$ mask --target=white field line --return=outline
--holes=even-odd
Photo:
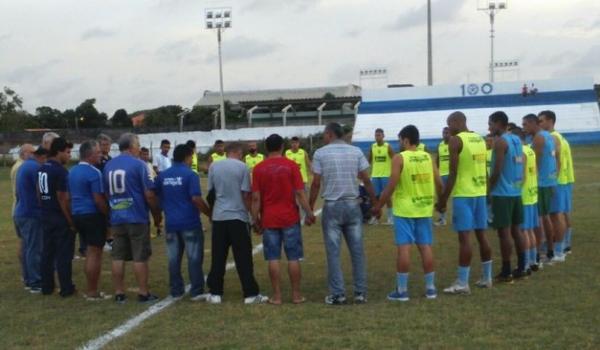
[[[169,296],[161,301],[151,306],[145,311],[130,319],[110,331],[99,337],[90,341],[80,348],[82,350],[100,350],[110,342],[115,339],[120,337],[128,333],[140,325],[146,320],[152,317],[173,304],[179,300]],[[257,245],[253,249],[252,254],[255,255],[259,253],[264,249],[262,243]],[[235,263],[231,262],[226,265],[226,270],[230,270],[235,267]],[[318,216],[322,213],[322,209],[318,209],[314,214]],[[186,293],[189,292],[190,285],[186,285]]]

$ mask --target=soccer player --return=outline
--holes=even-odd
[[[459,246],[459,256],[458,279],[449,287],[444,289],[444,293],[457,294],[470,294],[469,278],[472,253],[470,239],[470,232],[474,231],[479,244],[482,267],[482,278],[475,284],[479,287],[486,288],[491,287],[492,271],[491,249],[485,234],[487,223],[486,198],[487,192],[486,161],[486,148],[484,139],[477,134],[468,130],[465,115],[461,112],[454,112],[448,117],[447,122],[450,132],[453,136],[449,139],[450,171],[447,183],[437,205],[438,211],[445,211],[448,197],[453,196],[453,229],[458,232]]]
[[[163,139],[160,145],[160,152],[153,160],[153,165],[156,173],[158,174],[161,172],[166,170],[171,167],[172,163],[169,157],[169,153],[171,145],[169,140]]]
[[[110,206],[110,224],[114,239],[112,251],[112,274],[115,291],[115,302],[120,303],[125,303],[127,299],[125,292],[124,279],[125,261],[132,261],[135,275],[139,288],[137,302],[145,303],[158,301],[158,297],[150,293],[148,286],[149,270],[148,261],[152,253],[150,239],[148,212],[150,208],[154,218],[154,222],[157,227],[161,224],[161,217],[153,190],[154,185],[149,177],[146,165],[139,158],[140,145],[138,137],[131,133],[124,133],[119,139],[118,143],[121,154],[107,163],[103,172],[104,187]]]
[[[279,306],[282,302],[280,284],[280,268],[281,250],[283,245],[288,262],[288,271],[292,288],[292,302],[296,304],[304,302],[300,289],[301,271],[300,261],[303,257],[303,250],[300,219],[297,202],[302,206],[307,215],[307,223],[311,224],[315,221],[315,217],[310,208],[304,190],[304,184],[297,164],[283,156],[284,140],[280,135],[272,134],[264,141],[268,154],[268,158],[255,167],[253,172],[252,195],[252,213],[255,230],[263,236],[264,257],[268,262],[273,294],[269,302]]]
[[[491,174],[489,182],[493,216],[492,226],[498,231],[502,261],[501,273],[496,277],[497,282],[513,283],[513,278],[519,279],[526,276],[525,259],[525,252],[521,237],[520,226],[523,221],[522,190],[524,171],[524,157],[521,140],[518,136],[508,132],[508,116],[502,110],[490,114],[488,124],[490,133],[496,137],[493,147]],[[512,246],[510,240],[511,235],[514,243],[518,259],[518,268],[512,272],[511,263],[511,254]]]
[[[102,172],[106,163],[112,159],[110,155],[111,148],[112,144],[112,140],[111,137],[105,134],[99,134],[96,139],[100,147],[101,155],[100,161],[96,167]]]
[[[141,147],[140,150],[140,159],[146,164],[148,171],[149,177],[150,175],[151,180],[154,180],[157,176],[157,175],[152,164],[150,155],[150,151],[149,149],[145,147]]]
[[[368,159],[371,166],[371,179],[375,192],[375,194],[378,198],[386,187],[391,173],[391,161],[394,156],[394,152],[390,144],[384,141],[385,136],[383,129],[379,128],[375,130],[375,143],[373,143],[369,151]],[[391,199],[386,203],[387,207],[387,220],[386,224],[391,225],[393,216]],[[369,223],[373,225],[378,223],[377,217],[373,217]]]
[[[394,156],[392,163],[392,170],[390,180],[382,194],[378,205],[373,209],[377,214],[381,209],[381,204],[393,196],[395,242],[397,246],[396,274],[397,288],[386,298],[393,301],[409,301],[408,282],[410,266],[410,249],[412,244],[416,244],[420,252],[425,278],[426,291],[425,295],[427,299],[434,299],[438,296],[434,281],[434,270],[433,255],[431,247],[433,241],[432,220],[436,191],[439,196],[442,190],[442,183],[436,166],[429,153],[416,149],[420,142],[419,131],[414,125],[408,125],[401,130],[398,136],[404,151]]]
[[[196,148],[196,142],[192,140],[188,140],[186,143],[187,146],[192,149],[193,154],[192,155],[192,159],[190,167],[194,173],[199,174],[200,170],[198,160],[198,156]]]
[[[82,143],[79,150],[80,162],[69,171],[68,184],[71,197],[71,210],[74,226],[87,245],[85,267],[85,272],[87,280],[86,300],[93,301],[109,299],[110,296],[98,291],[98,287],[101,270],[102,254],[106,239],[108,207],[104,193],[102,174],[95,166],[100,162],[101,153],[97,142],[92,140]]]
[[[258,153],[258,150],[256,141],[252,141],[248,143],[248,151],[249,153],[244,157],[244,161],[249,170],[251,175],[255,166],[264,160],[264,155],[260,153]]]
[[[354,303],[367,303],[367,282],[362,230],[362,214],[359,202],[359,186],[358,177],[363,182],[374,206],[378,203],[369,176],[369,164],[361,150],[348,144],[343,140],[344,134],[342,127],[337,123],[329,123],[325,128],[323,136],[326,145],[315,152],[313,160],[313,171],[314,175],[311,187],[309,205],[313,209],[322,186],[323,188],[321,195],[324,201],[322,219],[322,226],[328,266],[328,283],[330,294],[325,299],[325,303],[329,305],[340,305],[346,303],[344,281],[340,259],[342,237],[345,239],[351,256],[354,285]]]
[[[224,141],[220,140],[216,140],[213,147],[214,151],[208,158],[208,166],[210,169],[210,166],[214,163],[227,159],[227,157],[225,151],[225,145]]]
[[[231,246],[234,256],[235,264],[242,287],[245,304],[260,304],[268,301],[268,297],[261,295],[259,291],[259,287],[254,277],[251,237],[249,227],[249,218],[248,214],[251,209],[251,197],[250,174],[245,164],[241,161],[243,152],[243,145],[237,141],[227,144],[226,150],[227,158],[214,163],[209,167],[208,180],[209,191],[214,189],[216,197],[212,213],[212,256],[211,267],[207,281],[211,295],[207,302],[214,304],[220,304],[222,300],[225,269],[228,252]]]
[[[449,152],[448,143],[451,136],[450,132],[448,127],[444,127],[442,134],[442,140],[438,146],[437,165],[442,182],[443,186],[446,185],[449,173]],[[446,212],[440,212],[440,216],[438,220],[434,223],[437,226],[446,226]]]
[[[22,277],[25,289],[33,293],[41,293],[41,255],[43,235],[40,208],[36,189],[38,185],[37,179],[40,166],[45,162],[45,156],[47,152],[44,148],[40,147],[33,154],[33,156],[28,157],[19,168],[15,176],[15,194],[16,202],[13,214],[13,218],[16,230],[21,242],[20,257],[22,268]]]
[[[555,254],[558,261],[562,261],[565,257],[564,253],[567,246],[567,236],[571,229],[567,227],[568,215],[571,210],[572,194],[572,183],[574,179],[573,163],[570,144],[563,136],[555,130],[556,116],[553,111],[544,111],[539,114],[540,124],[541,128],[551,133],[557,143],[560,144],[559,151],[559,161],[560,167],[558,171],[557,187],[553,194],[551,203],[550,214],[555,230]]]
[[[42,294],[49,295],[53,293],[55,287],[54,270],[56,269],[60,285],[60,296],[65,297],[73,295],[76,291],[72,279],[72,263],[75,239],[75,230],[72,218],[69,203],[68,172],[65,166],[70,159],[73,145],[63,138],[59,137],[53,140],[51,144],[47,162],[42,165],[38,172],[38,188],[41,207],[41,213],[43,232],[43,240],[41,262]]]
[[[554,258],[553,244],[554,242],[554,230],[552,222],[549,215],[552,196],[557,184],[557,172],[559,168],[559,158],[556,157],[556,145],[554,139],[550,133],[540,128],[538,116],[534,114],[527,114],[523,119],[523,128],[526,133],[532,136],[532,147],[536,154],[536,159],[538,167],[538,211],[545,236],[547,248],[546,257],[546,262],[552,264],[558,260]],[[542,239],[538,239],[538,249]]]
[[[311,162],[308,154],[305,150],[300,147],[300,140],[297,136],[292,137],[290,142],[291,148],[285,151],[285,157],[295,162],[299,167],[303,182],[306,191],[309,177],[309,172],[311,168]]]
[[[181,273],[181,264],[184,251],[187,257],[189,278],[191,283],[190,296],[192,301],[205,301],[209,296],[204,290],[203,258],[204,252],[204,238],[200,216],[200,212],[208,216],[211,214],[207,204],[202,197],[200,186],[199,176],[190,167],[194,150],[186,144],[176,146],[173,154],[174,162],[172,167],[160,173],[156,181],[155,191],[160,201],[160,206],[165,211],[166,231],[170,295],[175,298],[182,297],[185,292],[184,282]]]

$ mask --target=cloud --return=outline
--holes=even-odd
[[[91,28],[82,33],[81,38],[81,40],[85,41],[86,40],[103,38],[112,37],[116,35],[115,31],[102,28],[98,27],[94,27],[96,28]]]
[[[427,11],[427,5],[424,4],[398,16],[395,21],[385,26],[386,29],[393,30],[403,30],[412,28],[417,26],[426,25]],[[447,22],[457,18],[466,0],[457,0],[453,1],[444,0],[440,0],[432,2],[432,22]]]
[[[289,0],[285,1],[279,0],[252,0],[244,6],[241,9],[249,12],[254,11],[273,10],[286,9],[290,9],[298,11],[303,11],[316,5],[324,0]]]
[[[32,83],[39,81],[43,76],[45,76],[49,69],[50,69],[62,62],[58,59],[54,59],[43,63],[34,65],[29,65],[18,67],[10,71],[3,76],[8,82],[15,83],[21,83],[25,81]]]
[[[558,77],[565,76],[594,76],[598,77],[598,69],[597,71],[598,62],[600,62],[600,44],[592,47],[586,52],[577,59],[569,66],[563,69],[557,71],[554,75]],[[571,57],[569,58],[574,58],[571,52]]]
[[[157,49],[156,56],[161,60],[167,62],[182,62],[185,60],[197,60],[202,52],[202,48],[199,44],[197,39],[193,38],[187,38],[166,43]]]
[[[270,42],[263,41],[241,36],[223,42],[223,56],[226,61],[234,61],[266,56],[276,51],[280,46],[279,44]],[[216,53],[207,56],[205,61],[208,63],[213,63],[217,61],[218,57]]]

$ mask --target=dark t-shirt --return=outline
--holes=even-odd
[[[96,165],[95,165],[102,173],[107,162],[111,160],[113,158],[109,155],[102,155],[100,159],[100,162]]]
[[[50,160],[41,166],[38,172],[38,186],[40,195],[42,216],[49,215],[63,215],[57,197],[57,192],[68,192],[68,170],[61,164],[54,160]]]
[[[296,191],[304,189],[304,185],[298,165],[294,162],[284,157],[279,157],[275,158],[270,158],[258,164],[253,170],[252,192],[260,192],[261,200],[261,221],[263,228],[286,228],[298,223],[300,219],[295,197]]]

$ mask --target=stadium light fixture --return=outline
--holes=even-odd
[[[252,127],[252,120],[254,111],[260,107],[256,105],[255,105],[247,111],[248,127]]]
[[[428,82],[428,86],[433,86],[433,64],[432,41],[432,15],[431,0],[427,0],[427,35],[428,57],[428,63],[427,67],[428,77],[427,75]]]
[[[283,125],[284,127],[287,126],[287,113],[292,107],[292,105],[290,104],[288,105],[282,109],[283,115]]]
[[[225,107],[225,103],[223,83],[222,51],[222,32],[226,29],[232,28],[232,7],[223,7],[221,8],[209,8],[205,9],[205,25],[208,30],[217,30],[218,49],[219,67],[220,91],[221,98],[220,105],[221,129],[226,129]]]
[[[507,9],[508,4],[508,0],[479,0],[478,6],[478,10],[485,12],[489,15],[490,21],[490,29],[491,51],[489,68],[490,82],[494,82],[494,71],[495,67],[494,56],[495,22],[495,18],[499,11]]]
[[[317,108],[318,114],[318,125],[322,125],[322,113],[324,109],[327,104],[328,103],[324,102]]]

